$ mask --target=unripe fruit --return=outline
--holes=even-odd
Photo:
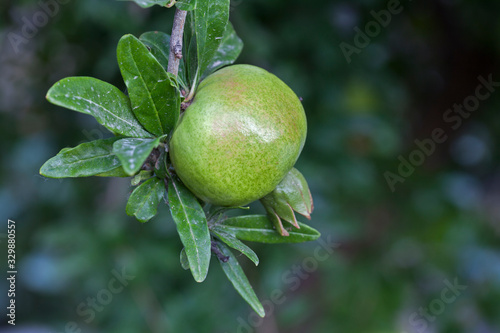
[[[220,206],[241,206],[263,197],[276,187],[294,165],[303,147],[306,136],[306,117],[301,103],[293,91],[276,76],[258,67],[247,65],[234,65],[222,69],[211,75],[201,82],[191,105],[187,108],[173,134],[170,144],[170,156],[177,174],[189,189],[203,201]]]

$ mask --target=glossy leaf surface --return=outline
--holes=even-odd
[[[110,173],[119,168],[121,164],[119,159],[113,152],[113,143],[121,138],[111,138],[107,139],[103,139],[81,144],[73,148],[64,148],[54,157],[45,162],[40,171],[41,175],[52,178],[85,177]]]
[[[130,138],[125,138],[115,142],[113,145],[113,151],[120,160],[123,167],[126,173],[133,175],[139,171],[143,164],[151,153],[153,149],[159,146],[160,138],[152,139]]]
[[[259,264],[259,260],[255,252],[249,247],[232,235],[228,233],[222,229],[216,227],[211,230],[213,234],[223,242],[232,248],[238,250],[250,259],[256,266]]]
[[[198,64],[197,68],[196,77],[199,80],[211,63],[221,43],[228,23],[229,15],[230,0],[215,0],[213,1],[199,1],[194,12],[194,27],[196,33],[197,59]]]
[[[117,88],[110,84],[91,77],[70,77],[61,80],[51,87],[47,94],[47,99],[53,104],[67,108],[71,110],[91,115],[101,124],[114,133],[134,137],[152,137],[152,135],[145,130],[135,117],[131,109],[129,99]]]
[[[197,199],[181,182],[174,178],[169,181],[168,192],[168,198],[171,214],[177,226],[177,230],[185,249],[191,271],[194,278],[197,282],[202,282],[206,277],[208,271],[211,253],[211,241],[206,218],[203,210]]]
[[[210,64],[203,74],[202,79],[207,76],[214,72],[218,69],[224,66],[234,63],[240,54],[243,48],[243,41],[239,38],[234,29],[231,23],[232,22],[228,22],[221,42]]]
[[[117,51],[117,56],[120,69],[124,80],[127,86],[133,113],[147,131],[158,136],[169,133],[175,126],[179,117],[180,109],[180,96],[176,88],[172,84],[164,68],[141,41],[132,35],[125,35],[119,40]]]
[[[265,316],[265,312],[263,307],[256,295],[246,276],[233,253],[231,251],[227,246],[221,243],[217,243],[223,255],[229,258],[226,262],[219,260],[223,270],[227,277],[231,282],[236,290],[259,315],[259,316],[263,317]]]
[[[168,67],[169,50],[170,46],[170,35],[163,32],[157,31],[150,31],[142,34],[139,39],[148,47],[151,53],[157,60],[162,66],[166,71]],[[185,70],[184,61],[180,61],[178,75],[177,79],[182,86],[187,90],[186,79],[186,74]]]
[[[196,6],[197,0],[177,0],[176,4],[175,4],[178,9],[188,11],[194,10]],[[198,0],[201,1],[205,1],[203,0]]]
[[[136,217],[140,222],[146,222],[152,218],[157,214],[157,209],[159,204],[164,197],[165,191],[165,185],[163,181],[156,177],[152,177],[134,189],[134,190],[130,196],[126,208],[127,215]]]

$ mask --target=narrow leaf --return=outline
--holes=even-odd
[[[223,255],[227,256],[228,260],[225,262],[219,260],[223,270],[227,277],[231,282],[236,290],[243,298],[256,312],[259,316],[263,317],[265,316],[265,312],[263,307],[256,295],[246,276],[233,253],[231,251],[227,246],[221,243],[217,243]]]
[[[234,249],[238,250],[246,256],[253,262],[257,267],[259,263],[259,260],[255,252],[249,247],[232,235],[226,232],[222,229],[216,227],[211,230],[214,235],[229,246]]]
[[[152,139],[130,138],[125,138],[115,142],[113,145],[113,151],[120,160],[126,173],[133,175],[139,171],[143,164],[151,153],[153,149],[159,146],[160,138]]]
[[[177,226],[177,230],[185,249],[191,271],[194,278],[197,282],[202,282],[206,277],[208,271],[211,253],[211,241],[206,218],[203,210],[197,199],[181,182],[172,177],[168,187],[168,198],[171,214]]]
[[[217,226],[241,240],[265,243],[297,243],[315,240],[320,237],[320,233],[313,228],[305,224],[298,222],[300,229],[294,229],[288,230],[289,236],[282,236],[275,230],[267,217],[263,215],[244,215],[246,216],[241,216],[229,218],[222,224]]]
[[[47,99],[53,104],[67,108],[71,110],[91,115],[101,124],[114,133],[126,136],[139,137],[153,137],[150,133],[146,132],[137,120],[131,110],[129,99],[117,88],[110,84],[91,77],[70,77],[61,80],[52,86],[47,94]]]
[[[170,35],[159,31],[150,31],[142,34],[139,39],[148,47],[150,52],[157,60],[162,66],[166,71],[168,67],[169,50],[170,46]],[[181,85],[184,89],[188,89],[186,82],[186,73],[184,65],[184,61],[180,61],[178,75],[177,79]]]
[[[199,80],[211,63],[222,41],[228,22],[229,16],[230,0],[218,0],[216,1],[200,1],[198,2],[194,11],[194,19],[196,35],[198,63],[197,74],[196,76]]]
[[[228,22],[221,42],[212,60],[201,79],[209,75],[214,72],[218,69],[224,66],[232,64],[237,59],[241,52],[243,48],[243,41],[239,38],[234,29],[231,23],[232,22]]]
[[[176,4],[175,4],[178,9],[180,10],[191,11],[195,9],[197,1],[195,0],[177,0]],[[205,0],[201,0],[199,1],[203,1]]]
[[[186,77],[186,81],[189,85],[190,90],[195,83],[198,64],[198,59],[196,38],[195,29],[195,19],[194,10],[187,13],[185,24],[184,26],[183,43],[183,57],[181,63],[184,63],[185,73]]]
[[[146,46],[138,39],[131,35],[125,35],[119,40],[117,51],[117,56],[120,69],[124,80],[127,86],[133,112],[144,128],[154,135],[159,136],[163,134],[168,134],[175,126],[179,117],[180,109],[180,96],[177,90],[171,83],[166,71],[153,55],[149,52]]]
[[[134,190],[130,196],[126,208],[127,215],[136,217],[140,222],[146,222],[152,218],[157,214],[157,208],[165,193],[165,186],[163,181],[158,178],[153,177],[143,183],[136,188]]]
[[[52,178],[83,177],[98,175],[110,172],[121,166],[120,161],[116,155],[112,152],[113,143],[121,138],[112,137],[114,138],[103,139],[81,144],[74,148],[64,148],[54,157],[50,159],[41,167],[40,172],[41,175]]]

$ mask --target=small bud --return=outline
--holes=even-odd
[[[266,210],[270,219],[273,223],[280,234],[288,237],[288,233],[283,226],[282,220],[289,222],[296,228],[300,228],[294,213],[295,211],[309,219],[313,209],[313,200],[307,183],[304,177],[297,169],[293,168],[285,177],[282,181],[271,193],[260,199]]]
[[[143,181],[150,178],[153,174],[153,172],[148,170],[141,170],[139,173],[132,178],[131,183],[132,186],[136,186],[140,184]]]

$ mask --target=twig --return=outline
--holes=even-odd
[[[218,257],[218,259],[224,263],[226,263],[229,259],[229,257],[224,255],[217,245],[217,242],[216,242],[212,240],[211,243],[211,249],[214,254]]]
[[[168,67],[168,72],[169,72],[176,76],[178,75],[178,70],[182,54],[183,34],[187,11],[176,9],[173,24],[171,37],[170,42],[170,49]]]

